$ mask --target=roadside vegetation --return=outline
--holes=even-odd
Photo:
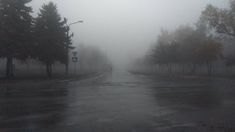
[[[229,71],[235,64],[235,47],[234,43],[235,39],[235,1],[233,0],[230,3],[230,7],[225,9],[221,9],[213,6],[214,5],[208,5],[202,12],[200,17],[198,21],[194,26],[179,26],[175,31],[170,31],[163,29],[157,39],[157,40],[146,55],[142,58],[135,61],[133,65],[134,69],[132,72],[152,73],[155,72],[165,74],[189,74],[193,75],[198,74],[208,75],[223,74],[230,74]]]
[[[52,77],[53,73],[53,69],[57,69],[57,73],[61,73],[62,70],[64,73],[68,73],[68,64],[71,63],[72,65],[71,56],[71,50],[75,50],[75,48],[72,42],[73,33],[69,33],[70,29],[66,18],[62,18],[58,12],[56,5],[52,2],[43,5],[35,18],[32,15],[33,9],[27,5],[32,1],[30,0],[0,0],[0,45],[1,71],[4,67],[6,70],[1,72],[1,77],[4,72],[6,78],[13,78],[15,74],[21,72],[20,67],[25,64],[27,70],[23,70],[24,74],[32,73],[37,72],[42,73],[43,69],[48,77]],[[86,48],[89,49],[93,49],[89,55],[85,55],[85,53],[79,53],[80,56],[78,56],[77,61],[87,62],[92,60],[92,62],[81,65],[84,67],[89,66],[97,67],[96,66],[100,67],[108,64],[106,58],[100,50],[96,48]],[[95,57],[97,61],[102,60],[99,63],[94,61]],[[76,49],[77,50],[83,51],[83,49]],[[4,62],[6,66],[2,66]],[[74,72],[70,70],[70,72]]]

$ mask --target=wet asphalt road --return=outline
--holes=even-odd
[[[229,132],[235,131],[235,81],[231,79],[207,79],[185,78],[166,78],[131,74],[127,72],[117,71],[118,72],[108,73],[104,75],[90,79],[79,81],[50,81],[42,82],[38,81],[17,82],[9,84],[5,83],[0,85],[0,132]]]

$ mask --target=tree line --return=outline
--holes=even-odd
[[[216,41],[211,37],[206,35],[200,31],[186,26],[181,26],[175,31],[171,33],[170,33],[166,31],[162,31],[158,38],[157,44],[154,48],[152,53],[151,54],[151,60],[155,63],[168,68],[169,73],[173,72],[172,69],[175,65],[180,65],[183,73],[185,70],[185,66],[191,66],[191,70],[193,74],[196,71],[197,65],[201,65],[205,64],[207,66],[208,74],[212,74],[212,62],[218,59],[222,54],[222,45]]]
[[[159,69],[166,68],[168,73],[177,72],[182,71],[180,72],[185,73],[186,67],[192,73],[196,72],[198,67],[203,65],[206,67],[208,75],[211,75],[213,72],[213,63],[219,59],[223,60],[227,66],[231,66],[235,65],[235,52],[224,54],[223,40],[230,40],[234,41],[235,37],[235,0],[231,0],[229,8],[223,9],[218,8],[212,5],[208,5],[201,14],[199,21],[193,26],[179,26],[176,30],[172,31],[162,30],[156,42],[146,57],[139,62],[152,65],[158,65]]]
[[[14,59],[25,61],[30,58],[31,59],[35,59],[41,61],[46,67],[46,71],[49,78],[52,74],[52,64],[57,61],[62,63],[66,65],[68,62],[68,55],[69,49],[73,49],[71,39],[74,34],[69,34],[69,26],[65,23],[67,23],[67,19],[61,17],[57,9],[56,5],[52,2],[43,5],[40,10],[36,18],[32,17],[33,8],[27,5],[32,1],[30,0],[0,0],[0,58],[6,58],[6,77],[14,77]]]

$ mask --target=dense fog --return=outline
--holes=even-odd
[[[126,66],[131,61],[144,55],[149,48],[156,40],[162,28],[169,30],[174,30],[180,25],[194,25],[197,21],[202,11],[209,3],[219,7],[228,7],[228,0],[177,0],[175,1],[169,0],[101,0],[97,1],[91,0],[51,0],[56,3],[61,16],[68,18],[68,22],[71,23],[80,20],[84,20],[84,23],[71,26],[71,29],[74,33],[73,42],[76,46],[80,44],[87,45],[94,45],[100,47],[111,59],[115,66]],[[48,3],[49,0],[34,0],[29,4],[33,6],[35,16],[43,3]]]
[[[235,132],[235,16],[235,0],[0,0],[0,132],[130,132]]]

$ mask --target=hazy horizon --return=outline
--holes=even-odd
[[[90,45],[94,45],[101,48],[110,57],[114,64],[122,66],[128,64],[128,62],[143,55],[152,43],[156,41],[159,31],[163,28],[170,30],[176,29],[179,25],[193,25],[198,19],[205,6],[210,3],[216,6],[223,7],[227,6],[229,0],[222,1],[214,0],[178,0],[173,2],[170,0],[132,0],[101,0],[97,1],[87,0],[47,0],[37,1],[33,0],[31,4],[33,8],[35,15],[43,3],[47,3],[51,1],[55,2],[62,17],[68,18],[69,23],[80,20],[85,22],[81,24],[73,25],[71,28],[75,35],[72,42],[76,45],[81,44]]]

